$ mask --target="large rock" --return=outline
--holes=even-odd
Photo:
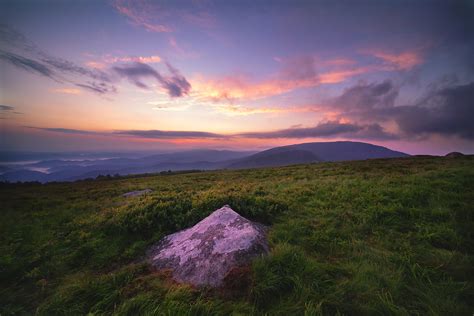
[[[188,283],[198,286],[209,286],[216,287],[222,285],[225,277],[232,269],[248,265],[252,259],[268,252],[268,245],[266,239],[266,229],[263,225],[248,220],[232,210],[229,206],[225,205],[192,227],[187,229],[167,236],[151,249],[149,259],[152,265],[159,269],[171,269],[173,277],[178,282]]]

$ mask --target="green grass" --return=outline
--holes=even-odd
[[[338,314],[441,315],[471,315],[474,311],[474,243],[472,235],[474,228],[474,158],[416,158],[316,164],[264,169],[130,177],[68,183],[0,185],[1,210],[0,227],[0,315],[28,314],[51,315],[249,315],[334,315]],[[148,247],[166,235],[194,224],[225,203],[244,216],[270,225],[269,237],[271,254],[252,263],[248,286],[223,294],[209,289],[201,290],[173,283],[167,275],[150,271],[142,261]],[[122,198],[122,193],[151,187],[152,194],[135,198]]]

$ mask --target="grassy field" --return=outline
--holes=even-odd
[[[1,210],[0,227],[0,314],[79,315],[209,315],[263,315],[377,314],[472,315],[474,311],[474,240],[474,157],[450,158],[418,158],[316,164],[264,169],[147,176],[66,183],[0,185]],[[150,271],[142,260],[148,246],[170,233],[194,224],[225,203],[244,216],[271,225],[269,236],[271,255],[254,262],[248,273],[232,285],[218,291],[207,289],[200,290],[173,283],[167,274]],[[149,188],[154,191],[146,196],[124,199],[123,192]]]

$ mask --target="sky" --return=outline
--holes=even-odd
[[[196,148],[256,150],[294,143],[347,140],[368,142],[413,154],[445,154],[452,151],[474,152],[474,1],[386,1],[382,0],[346,1],[218,1],[204,0],[182,1],[120,0],[94,1],[0,0],[0,150],[19,151],[85,151],[182,150]]]

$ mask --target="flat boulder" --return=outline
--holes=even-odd
[[[153,192],[152,191],[151,189],[143,189],[145,190],[140,190],[128,192],[123,194],[122,196],[125,197],[134,197],[142,195],[149,193]]]
[[[231,270],[248,265],[252,259],[266,254],[269,250],[266,238],[266,229],[264,225],[249,220],[241,216],[226,204],[192,227],[164,237],[157,245],[153,246],[149,252],[148,257],[152,266],[158,269],[170,269],[174,280],[181,283],[187,283],[197,286],[204,286],[217,287],[223,285],[223,280]]]

